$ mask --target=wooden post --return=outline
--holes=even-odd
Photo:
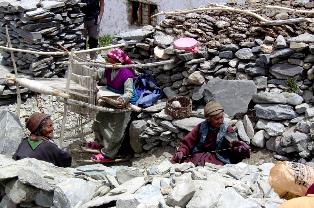
[[[69,98],[65,98],[64,101],[64,107],[63,118],[61,128],[60,138],[59,143],[60,147],[63,148],[63,143],[65,128],[66,121],[68,108],[67,99]],[[70,94],[69,93],[70,84],[72,71],[73,65],[73,61],[74,51],[72,48],[72,50],[69,57],[69,63],[67,76],[66,87],[66,94]]]
[[[17,116],[20,117],[21,98],[20,88],[18,83],[16,82],[17,97],[17,101],[16,112]],[[13,63],[14,73],[15,71],[15,77],[18,78],[18,74],[17,69],[15,58],[13,51],[10,51],[12,63]],[[7,43],[9,48],[12,48],[12,46],[9,33],[7,25],[6,26],[6,33]]]

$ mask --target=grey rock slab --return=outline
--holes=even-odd
[[[196,191],[192,198],[186,206],[188,208],[209,208],[214,207],[222,193],[224,189],[224,185],[215,181],[205,181],[201,180],[199,181],[194,181],[195,187],[196,187]]]
[[[295,106],[301,104],[303,101],[303,97],[295,93],[284,92],[282,93],[286,99],[288,105],[289,104]]]
[[[38,189],[35,188],[31,186],[26,185],[17,180],[12,180],[7,184],[5,188],[5,192],[9,199],[12,200],[13,203],[18,204],[25,202],[30,202],[34,200],[34,198],[37,193]]]
[[[245,68],[244,72],[245,70],[245,74],[246,73],[251,76],[255,77],[258,76],[262,76],[266,75],[266,69],[262,67],[254,66],[256,67],[251,67]]]
[[[292,49],[288,48],[284,49],[282,49],[273,51],[270,55],[271,60],[272,59],[279,58],[286,58],[293,54],[295,52]]]
[[[278,136],[282,135],[285,130],[285,128],[283,124],[282,123],[272,122],[268,122],[265,128],[265,130],[269,136]]]
[[[154,27],[150,26],[146,26],[142,28],[118,34],[117,37],[119,37],[125,40],[142,40],[151,35],[154,33]]]
[[[250,143],[250,139],[247,134],[246,132],[242,121],[238,121],[236,124],[238,134],[241,140],[242,140],[249,144]]]
[[[296,37],[289,38],[288,41],[291,42],[298,42],[309,43],[313,43],[314,41],[314,36],[313,34],[305,33],[303,34],[302,34]]]
[[[147,185],[142,187],[134,193],[134,196],[140,204],[145,205],[146,205],[149,207],[153,207],[152,204],[153,205],[157,205],[157,206],[153,206],[157,208],[158,206],[160,204],[161,204],[165,205],[165,201],[163,196],[160,191],[160,188],[157,187],[152,185]]]
[[[265,144],[264,130],[261,130],[257,132],[254,136],[251,142],[252,144],[253,145],[260,148],[264,148]]]
[[[205,92],[206,90],[209,95],[213,96],[223,106],[226,113],[228,115],[231,117],[238,113],[247,113],[248,105],[252,98],[254,94],[256,94],[257,90],[256,86],[252,80],[248,81],[249,80],[223,80],[214,78],[216,79],[209,80],[206,86]]]
[[[181,120],[176,120],[172,122],[174,126],[178,126],[177,127],[185,130],[190,131],[198,124],[204,121],[205,119],[194,117],[188,117],[190,118],[179,119]]]
[[[287,105],[281,105],[283,104],[276,105],[262,104],[259,104],[255,105],[256,116],[259,118],[270,120],[275,120],[275,121],[291,119],[292,119],[298,116],[297,115],[291,106]]]
[[[48,1],[42,1],[41,4],[42,7],[47,10],[58,8],[66,6],[65,5],[65,3],[63,2],[50,0]]]
[[[138,153],[142,152],[142,148],[143,144],[144,143],[140,137],[141,132],[143,132],[147,126],[147,122],[144,120],[135,120],[131,122],[130,128],[129,130],[130,144],[134,152]]]
[[[241,60],[249,60],[253,58],[254,58],[254,54],[252,52],[250,48],[242,48],[238,50],[235,54],[235,56]]]
[[[157,172],[160,174],[164,174],[168,172],[172,166],[172,164],[169,160],[165,160],[161,162],[157,167]]]
[[[36,195],[35,197],[35,201],[36,205],[38,205],[42,207],[52,207],[53,205],[53,192],[48,192],[40,190]]]
[[[272,66],[271,65],[270,72],[275,78],[280,79],[287,79],[291,77],[293,77],[297,75],[301,75],[303,71],[303,68],[299,66],[295,65],[287,64],[276,64]]]
[[[166,102],[162,102],[158,103],[154,105],[147,108],[143,109],[144,112],[154,113],[155,112],[159,112],[165,108],[166,106]]]
[[[7,111],[1,111],[0,114],[0,130],[1,128],[0,135],[0,153],[5,155],[12,156],[16,151],[24,135],[23,130],[23,128],[19,119],[14,113]]]
[[[162,89],[164,90],[163,91],[167,98],[169,99],[174,97],[178,95],[177,94],[173,89],[172,91],[171,87],[166,87]]]
[[[94,194],[101,184],[100,182],[96,183],[91,181],[86,181],[82,179],[76,178],[71,178],[69,179],[64,181],[58,184],[57,185],[56,189],[54,191],[53,203],[55,208],[74,207],[81,205],[79,204],[84,204],[92,199]]]
[[[279,35],[276,39],[274,44],[274,48],[276,49],[280,49],[288,47],[287,46],[287,44],[285,38],[281,35]]]
[[[136,177],[129,180],[117,187],[113,189],[109,192],[109,195],[114,195],[124,193],[132,194],[147,183],[144,177]]]
[[[311,127],[311,123],[310,122],[305,120],[302,120],[298,122],[296,126],[296,130],[297,130],[303,133],[309,134],[310,132]]]
[[[253,96],[253,102],[258,103],[279,103],[284,104],[288,101],[286,101],[286,97],[282,94],[281,93],[269,92],[259,92]]]
[[[227,187],[223,192],[217,204],[216,205],[217,208],[236,208],[234,207],[241,208],[262,208],[260,207],[262,206],[257,203],[250,200],[244,198],[239,194],[238,194],[234,188],[230,187]]]
[[[53,183],[48,183],[51,182],[40,175],[41,172],[29,169],[20,169],[19,173],[18,171],[19,177],[19,181],[23,183],[24,184],[30,185],[39,189],[46,191],[53,191],[55,187],[55,184]]]
[[[314,107],[310,107],[312,108],[307,108],[305,112],[305,116],[308,118],[310,118],[314,117]]]
[[[154,42],[156,45],[163,46],[168,46],[173,43],[174,39],[174,37],[169,35],[164,34],[160,32],[156,32],[154,36]]]
[[[171,122],[167,121],[161,121],[160,125],[165,128],[171,131],[171,132],[178,133],[179,133],[179,129],[172,124]]]
[[[254,135],[254,129],[253,125],[251,121],[247,115],[245,115],[243,119],[243,123],[245,130],[247,134],[251,141],[253,139]]]
[[[3,208],[15,208],[18,206],[10,200],[7,196],[4,196],[1,201],[0,203],[0,207]]]
[[[267,77],[263,76],[257,76],[259,77],[254,77],[253,82],[254,80],[254,82],[257,87],[257,89],[265,89],[267,86]]]
[[[153,114],[153,117],[158,118],[165,120],[172,121],[173,119],[174,118],[170,115],[166,114],[164,108],[161,112]]]
[[[125,183],[125,182],[137,177],[143,177],[144,175],[143,171],[139,170],[141,169],[130,167],[124,167],[124,166],[117,170],[116,175],[117,181],[121,184]]]
[[[191,178],[188,178],[184,176],[183,176],[176,178],[176,180],[175,185],[172,191],[168,197],[166,201],[166,205],[175,207],[173,206],[185,207],[190,200],[193,196],[195,192],[195,187],[193,182]]]

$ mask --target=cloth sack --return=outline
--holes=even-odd
[[[287,161],[280,161],[270,170],[269,181],[270,185],[274,190],[280,197],[287,198],[286,196],[292,196],[290,195],[300,196],[304,196],[309,188],[314,182],[314,168],[300,163],[291,162]]]

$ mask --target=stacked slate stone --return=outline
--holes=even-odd
[[[313,95],[314,65],[314,39],[312,23],[304,23],[275,26],[260,26],[257,21],[251,17],[220,12],[203,12],[184,15],[169,16],[156,28],[148,27],[135,31],[121,34],[117,37],[126,40],[142,40],[135,47],[127,49],[132,57],[148,62],[175,59],[174,63],[161,66],[150,69],[168,98],[178,95],[189,96],[192,100],[196,111],[201,112],[203,105],[214,97],[223,104],[226,110],[226,114],[235,120],[239,135],[241,139],[258,147],[270,149],[278,153],[277,158],[282,159],[297,156],[308,160],[314,157],[314,99]],[[164,124],[154,115],[141,120],[147,122],[144,132],[133,141],[144,144],[144,149],[150,149],[180,136],[176,130],[170,131],[171,127]],[[196,38],[199,42],[199,51],[195,53],[182,51],[175,49],[172,44],[175,39],[184,36]],[[297,3],[298,9],[313,8],[313,2],[305,4]],[[279,12],[271,12],[270,19],[284,14]],[[172,125],[177,124],[177,119],[169,119],[166,115],[162,120],[171,120]],[[181,125],[178,129],[190,130]],[[160,110],[156,113],[164,114],[164,111]],[[296,17],[287,13],[289,18]],[[184,125],[187,120],[181,120]],[[145,124],[141,122],[140,128]],[[290,7],[295,6],[291,2]],[[249,115],[243,117],[244,113]]]
[[[18,1],[6,0],[0,2],[0,41],[3,46],[6,42],[5,26],[7,25],[11,39],[12,45],[15,48],[49,52],[50,51],[63,51],[63,47],[70,51],[73,49],[78,50],[84,48],[83,25],[83,14],[81,13],[79,0],[61,0],[63,1],[47,0],[41,1],[37,0],[33,1],[26,0]],[[38,77],[52,77],[56,75],[63,76],[67,66],[63,63],[66,59],[62,56],[58,57],[54,57],[38,55],[34,55],[20,52],[16,52],[15,54],[17,67],[20,72]],[[12,66],[12,63],[9,51],[2,51],[2,64]]]
[[[251,165],[240,163],[236,165],[220,166],[208,164],[204,167],[195,167],[192,163],[172,164],[167,160],[147,168],[141,168],[122,166],[107,167],[99,164],[82,166],[75,168],[62,168],[56,167],[50,163],[28,158],[18,161],[14,161],[10,158],[0,155],[1,161],[1,168],[0,207],[27,207],[31,208],[40,207],[70,208],[79,207],[83,208],[100,207],[114,207],[118,208],[129,207],[185,207],[189,208],[196,207],[209,207],[226,208],[234,206],[239,207],[244,204],[248,207],[263,208],[261,207],[273,208],[278,207],[284,200],[279,198],[268,183],[268,176],[273,164],[268,162],[261,165]]]

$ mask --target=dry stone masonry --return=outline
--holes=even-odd
[[[205,167],[196,167],[191,163],[178,164],[174,165],[165,160],[159,164],[151,166],[145,169],[132,167],[120,166],[107,167],[102,164],[81,166],[76,168],[60,168],[45,162],[33,159],[26,159],[15,161],[0,154],[0,179],[1,183],[0,190],[1,198],[0,207],[35,207],[76,208],[108,207],[125,208],[148,207],[155,208],[186,207],[190,208],[197,207],[205,207],[226,208],[235,207],[274,208],[283,202],[268,184],[269,171],[273,167],[273,163],[265,163],[261,165],[250,165],[242,163],[236,165],[216,166],[208,163]]]
[[[80,0],[42,0],[2,0],[0,3],[0,45],[6,45],[6,37],[5,26],[8,26],[13,48],[25,49],[37,51],[63,51],[64,48],[70,51],[74,49],[78,50],[84,48],[85,40],[83,33],[84,28],[83,21],[83,15],[80,9],[81,5]],[[16,52],[15,54],[17,67],[20,72],[38,77],[52,77],[56,75],[63,76],[66,66],[63,62],[67,59],[61,57],[53,57],[28,54],[20,52]],[[2,51],[2,64],[12,66],[10,52],[6,51]]]
[[[277,152],[276,159],[285,159],[296,156],[310,161],[314,154],[314,109],[313,105],[314,55],[314,23],[302,22],[292,24],[264,25],[257,19],[247,15],[220,11],[201,12],[166,16],[165,20],[155,27],[148,26],[133,32],[122,33],[117,36],[117,42],[122,42],[128,40],[138,40],[136,47],[131,47],[127,50],[133,58],[148,62],[175,59],[174,63],[149,69],[150,73],[154,74],[165,95],[169,98],[178,95],[183,95],[192,98],[194,106],[193,117],[179,120],[174,119],[164,113],[164,102],[147,109],[138,117],[142,120],[132,122],[132,129],[141,129],[140,133],[134,133],[131,140],[134,146],[143,146],[143,150],[149,150],[159,145],[174,145],[175,138],[181,138],[194,126],[203,119],[202,109],[205,103],[214,98],[222,103],[228,116],[236,122],[239,138],[257,147],[268,149]],[[299,1],[269,1],[258,3],[248,3],[236,7],[243,9],[258,9],[265,5],[277,5],[301,10],[314,8],[313,2]],[[301,13],[295,13],[283,10],[269,9],[262,9],[258,14],[271,20],[308,17]],[[199,43],[199,51],[195,53],[177,50],[172,45],[173,41],[180,37],[191,37],[197,39]]]

